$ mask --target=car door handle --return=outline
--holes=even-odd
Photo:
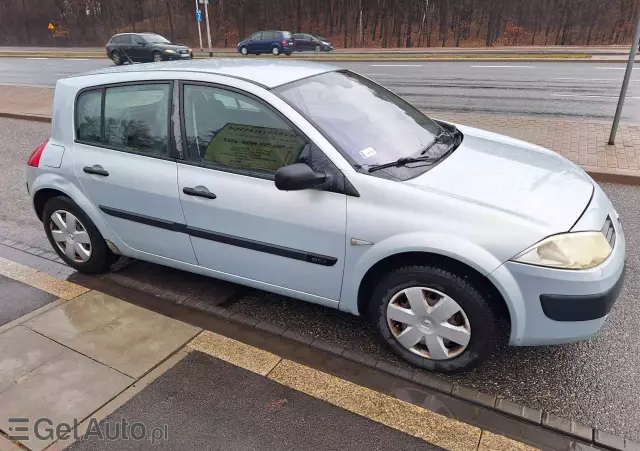
[[[183,188],[183,193],[188,195],[193,196],[201,197],[209,199],[216,199],[217,197],[216,195],[205,188],[199,189],[192,188],[188,187],[184,187],[186,188]]]
[[[108,172],[98,165],[94,165],[93,167],[87,166],[83,168],[83,171],[88,174],[100,175],[105,177],[109,176],[109,172]]]

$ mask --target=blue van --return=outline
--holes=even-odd
[[[243,55],[254,54],[258,55],[262,53],[270,53],[277,56],[283,53],[290,56],[295,49],[294,41],[292,37],[292,33],[288,31],[260,31],[253,34],[248,38],[238,43],[238,52]]]

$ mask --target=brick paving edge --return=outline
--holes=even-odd
[[[537,426],[572,437],[581,441],[615,451],[640,450],[640,444],[616,435],[604,432],[572,420],[564,419],[544,411],[527,407],[500,397],[486,394],[471,388],[447,381],[422,371],[407,369],[384,359],[378,359],[368,354],[346,348],[332,341],[313,337],[264,321],[255,319],[242,314],[236,313],[222,307],[201,302],[187,303],[182,304],[188,308],[242,325],[255,328],[267,333],[282,337],[381,371],[478,406],[483,408],[487,408]],[[60,258],[53,259],[46,256],[50,252],[0,237],[0,244],[46,259],[64,263]],[[157,297],[155,292],[147,292],[147,286],[136,286],[135,288],[127,287]],[[162,298],[167,301],[180,304],[180,301]]]

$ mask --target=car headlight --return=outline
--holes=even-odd
[[[176,52],[174,50],[168,49],[164,51],[166,52],[164,53],[171,54],[175,54]]]
[[[576,232],[557,235],[546,238],[517,256],[513,260],[517,262],[549,267],[568,269],[588,269],[597,266],[610,256],[612,248],[605,235],[601,232]]]

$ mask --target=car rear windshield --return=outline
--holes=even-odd
[[[284,32],[281,32],[283,38],[286,39],[291,39],[292,36],[290,32],[286,31],[282,31]]]
[[[394,161],[401,157],[418,156],[433,140],[442,129],[439,125],[402,99],[381,86],[363,77],[348,71],[326,73],[297,81],[274,89],[276,93],[298,111],[330,140],[356,168],[360,168]],[[442,151],[441,146],[436,146],[429,151],[429,156],[437,158]]]
[[[170,42],[169,40],[159,35],[152,34],[148,34],[146,35],[142,35],[144,39],[147,43],[169,44]]]

